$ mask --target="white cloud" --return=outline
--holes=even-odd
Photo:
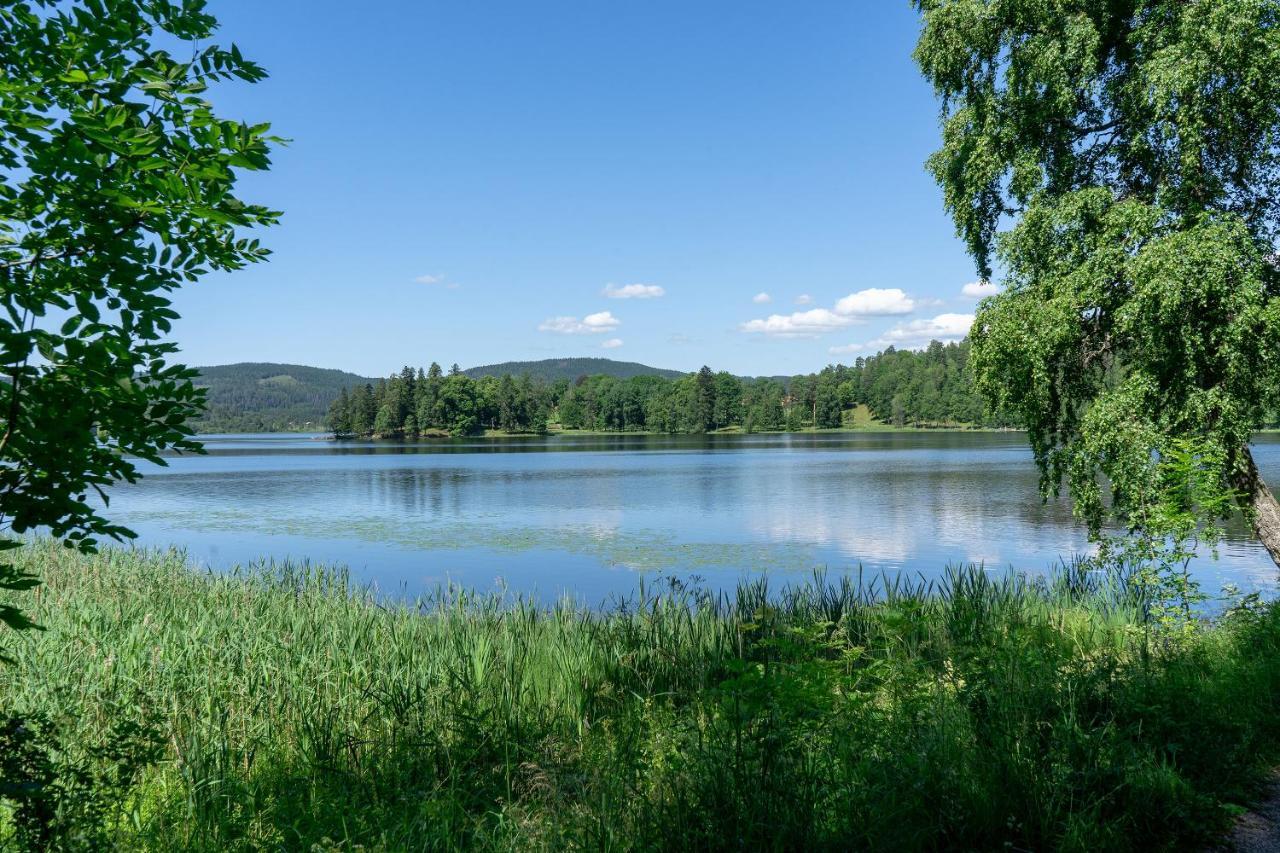
[[[620,321],[612,315],[610,311],[604,311],[587,315],[580,322],[577,317],[565,316],[549,318],[538,326],[539,331],[553,332],[560,334],[598,334],[608,332],[620,325]]]
[[[802,306],[811,304],[813,300],[812,296],[808,294],[801,294],[794,300],[796,305]]]
[[[663,287],[657,285],[639,284],[616,285],[609,282],[602,291],[604,296],[615,299],[645,299],[661,297],[665,295],[665,291]]]
[[[928,345],[932,340],[938,340],[944,343],[958,341],[967,336],[974,321],[974,314],[945,313],[930,319],[920,319],[901,324],[888,331],[875,342],[877,346],[886,346],[891,344],[899,348],[921,348]]]
[[[773,337],[791,338],[800,337],[812,337],[851,325],[856,321],[852,318],[841,316],[823,307],[806,311],[783,315],[774,314],[765,319],[758,319],[743,323],[740,327],[741,331],[749,333],[760,333]]]
[[[994,295],[1001,290],[998,286],[988,281],[976,281],[965,284],[962,288],[962,295],[969,298],[978,299]]]
[[[845,296],[836,303],[835,311],[841,315],[872,316],[902,315],[912,312],[917,306],[917,302],[899,288],[869,288]]]
[[[601,349],[614,349],[622,346],[623,342],[622,339],[616,338],[612,338],[601,343]]]
[[[448,282],[445,275],[441,274],[424,274],[414,278],[415,283],[431,286],[442,286],[451,289],[456,289],[460,286],[454,282]]]
[[[974,321],[974,314],[945,313],[929,319],[920,319],[898,324],[880,337],[867,343],[853,343],[828,348],[830,354],[844,354],[893,346],[898,349],[924,349],[933,339],[943,343],[958,342],[967,336]]]
[[[563,316],[557,317],[549,318],[541,323],[538,327],[539,331],[569,334],[582,333],[586,331],[586,327],[576,317]]]
[[[772,297],[766,292],[761,292],[752,297],[752,302],[756,304],[766,304],[772,302]]]
[[[612,315],[610,311],[603,311],[587,315],[583,321],[584,325],[596,329],[606,329],[613,328],[620,325],[620,321]]]
[[[838,301],[833,309],[815,308],[786,315],[772,315],[765,319],[752,320],[739,326],[742,332],[759,333],[775,337],[813,337],[842,328],[863,323],[865,317],[903,315],[915,310],[928,302],[907,295],[903,290],[896,288],[868,288],[848,295]],[[807,304],[812,298],[805,294],[795,300],[799,304]]]

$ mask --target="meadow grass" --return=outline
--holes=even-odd
[[[936,586],[823,579],[783,590],[754,581],[723,597],[669,583],[602,610],[454,591],[411,603],[394,603],[360,588],[342,571],[313,566],[263,566],[217,575],[192,570],[181,554],[113,549],[88,557],[35,541],[18,558],[45,579],[34,612],[46,629],[16,642],[17,665],[0,668],[1,845],[169,850],[362,849],[1153,849],[1195,846],[1221,831],[1280,752],[1280,607],[1248,599],[1211,623],[1170,634],[1142,624],[1126,584],[1069,566],[1048,583],[955,568]]]

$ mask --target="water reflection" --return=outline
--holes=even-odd
[[[745,571],[792,573],[822,566],[838,571],[856,568],[937,576],[947,563],[967,562],[1037,571],[1089,546],[1066,501],[1041,502],[1034,468],[1021,433],[859,433],[786,436],[595,436],[410,442],[333,442],[318,436],[209,436],[206,455],[173,457],[137,485],[118,489],[109,514],[141,533],[144,544],[184,544],[195,557],[218,567],[269,555],[346,563],[381,586],[414,592],[447,578],[483,588],[501,577],[513,588],[548,595],[571,592],[595,599],[633,589],[636,571],[702,575],[717,584],[732,584]],[[1212,589],[1226,579],[1250,588],[1273,583],[1276,571],[1237,518],[1218,562],[1203,560],[1196,569]],[[1280,481],[1280,442],[1262,436],[1255,451],[1263,474]]]

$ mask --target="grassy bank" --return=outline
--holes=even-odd
[[[19,664],[0,669],[0,710],[25,719],[0,726],[9,800],[0,847],[18,830],[71,834],[72,841],[141,849],[412,849],[439,848],[738,849],[1128,849],[1190,846],[1222,829],[1280,745],[1280,608],[1253,603],[1200,630],[1155,635],[1135,623],[1131,602],[1090,575],[1068,573],[1050,586],[991,580],[981,572],[957,572],[933,595],[819,584],[767,596],[762,585],[745,586],[724,600],[669,587],[606,614],[458,595],[403,607],[378,605],[335,572],[319,569],[254,570],[217,578],[189,571],[180,555],[111,551],[88,559],[39,542],[22,556],[46,580],[35,615],[48,629],[19,642]]]

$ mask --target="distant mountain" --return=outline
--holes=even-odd
[[[206,414],[192,423],[198,432],[269,432],[312,429],[321,430],[331,402],[345,389],[380,381],[340,370],[276,363],[237,363],[195,368],[201,373],[195,384],[208,389]],[[567,358],[525,362],[508,362],[471,368],[463,372],[474,378],[509,374],[518,376],[526,374],[549,383],[562,378],[573,380],[582,375],[606,375],[623,378],[646,375],[674,378],[684,375],[681,371],[659,369],[637,363],[598,358]]]
[[[194,384],[208,388],[206,414],[192,425],[200,432],[245,432],[320,429],[330,404],[344,388],[376,381],[340,370],[276,363],[239,363],[228,365],[197,367],[201,375]]]
[[[656,376],[669,379],[685,376],[686,372],[651,367],[640,363],[616,361],[609,359],[588,357],[509,362],[473,367],[462,372],[473,378],[508,375],[518,376],[527,374],[536,379],[552,382],[562,379],[574,380],[583,375],[606,375],[625,380],[637,376]]]

